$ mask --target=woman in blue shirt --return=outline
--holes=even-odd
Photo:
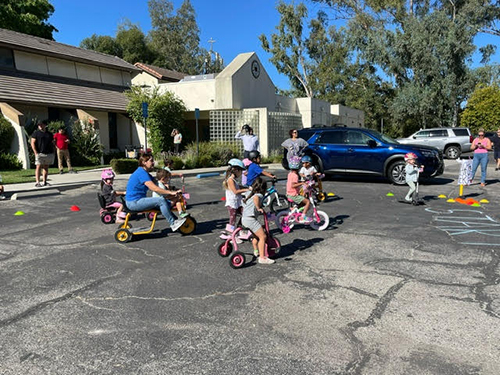
[[[175,219],[170,209],[170,204],[163,196],[159,197],[147,197],[148,189],[161,195],[172,196],[182,194],[181,190],[176,191],[166,190],[161,188],[155,184],[153,178],[150,173],[154,168],[154,160],[152,154],[142,154],[139,159],[139,167],[130,177],[127,184],[126,194],[125,198],[127,207],[131,210],[136,211],[143,211],[153,209],[159,209],[170,225],[172,231],[175,231],[184,224],[186,218]]]

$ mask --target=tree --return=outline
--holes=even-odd
[[[0,3],[0,23],[1,27],[7,29],[52,40],[53,40],[53,33],[58,31],[54,26],[47,22],[50,17],[54,12],[54,8],[48,0],[2,0]]]
[[[448,0],[439,0],[432,3],[396,0],[361,1],[355,0],[313,0],[328,4],[336,17],[346,19],[349,29],[349,38],[360,59],[373,64],[392,80],[395,86],[395,99],[390,108],[394,120],[399,126],[406,125],[412,127],[457,125],[460,108],[473,88],[474,84],[468,64],[475,49],[473,39],[479,31],[492,26],[500,16],[499,7],[488,0],[474,0],[459,2]],[[483,50],[485,57],[493,51],[494,46],[486,46]]]
[[[109,36],[102,36],[94,34],[90,37],[86,38],[81,41],[80,46],[82,48],[95,51],[122,58],[123,56],[123,51],[121,47],[118,43],[113,37]]]
[[[484,128],[485,130],[494,131],[500,129],[500,86],[497,84],[493,85],[478,85],[469,99],[461,118],[461,125],[468,127],[474,132],[477,132],[479,128]]]
[[[148,103],[148,117],[147,121],[148,135],[148,142],[157,156],[161,151],[171,149],[172,145],[172,140],[171,133],[174,128],[182,129],[184,122],[184,114],[187,110],[182,100],[176,97],[173,93],[168,91],[160,95],[158,87],[152,90],[144,89],[137,86],[132,86],[130,90],[125,93],[130,100],[127,108],[127,112],[134,121],[142,124],[144,120],[142,116],[142,102]]]
[[[153,60],[153,53],[150,49],[147,42],[146,37],[142,31],[138,26],[133,24],[128,21],[126,21],[117,27],[118,29],[115,40],[120,49],[122,54],[121,57],[126,61],[132,64],[139,62],[147,63]]]
[[[173,6],[171,1],[165,0],[149,0],[148,5],[151,19],[152,29],[149,34],[151,39],[153,48],[158,53],[154,65],[189,74],[201,74],[204,61],[207,52],[199,47],[200,38],[199,36],[200,32],[196,20],[196,14],[189,0],[184,0],[176,14],[173,14]]]

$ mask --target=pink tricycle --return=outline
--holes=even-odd
[[[238,226],[224,242],[217,247],[218,254],[222,257],[229,257],[229,263],[232,268],[237,269],[243,267],[246,261],[244,252],[238,250],[239,243],[241,244],[242,240],[251,240],[253,234],[247,229],[247,234],[243,235],[242,234],[243,227]],[[272,236],[269,229],[269,225],[267,215],[264,213],[264,230],[267,237],[265,249],[265,256],[272,258],[280,251],[281,247],[280,241]]]

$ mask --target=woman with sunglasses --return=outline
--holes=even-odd
[[[299,158],[302,156],[302,152],[304,148],[308,146],[308,143],[303,139],[298,137],[298,129],[293,129],[289,131],[290,138],[286,140],[280,145],[287,150],[286,156],[289,163],[292,157]]]
[[[486,186],[486,176],[488,160],[488,151],[492,149],[492,144],[489,138],[486,139],[484,129],[480,128],[478,132],[478,137],[474,139],[472,143],[471,148],[474,152],[472,167],[472,176],[471,181],[473,180],[476,172],[479,165],[481,165],[481,185],[482,187]]]

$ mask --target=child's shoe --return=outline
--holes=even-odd
[[[253,253],[255,257],[259,257],[259,250],[258,249],[254,249],[253,252]]]
[[[179,214],[179,216],[182,218],[184,218],[190,215],[185,211],[181,211]]]
[[[304,215],[302,215],[299,222],[303,224],[309,224],[314,220],[310,217],[308,217]]]
[[[115,221],[115,223],[120,224],[124,223],[125,221],[124,219],[117,217]]]
[[[267,257],[261,258],[260,256],[258,259],[258,263],[261,264],[271,264],[275,263],[275,261]]]

